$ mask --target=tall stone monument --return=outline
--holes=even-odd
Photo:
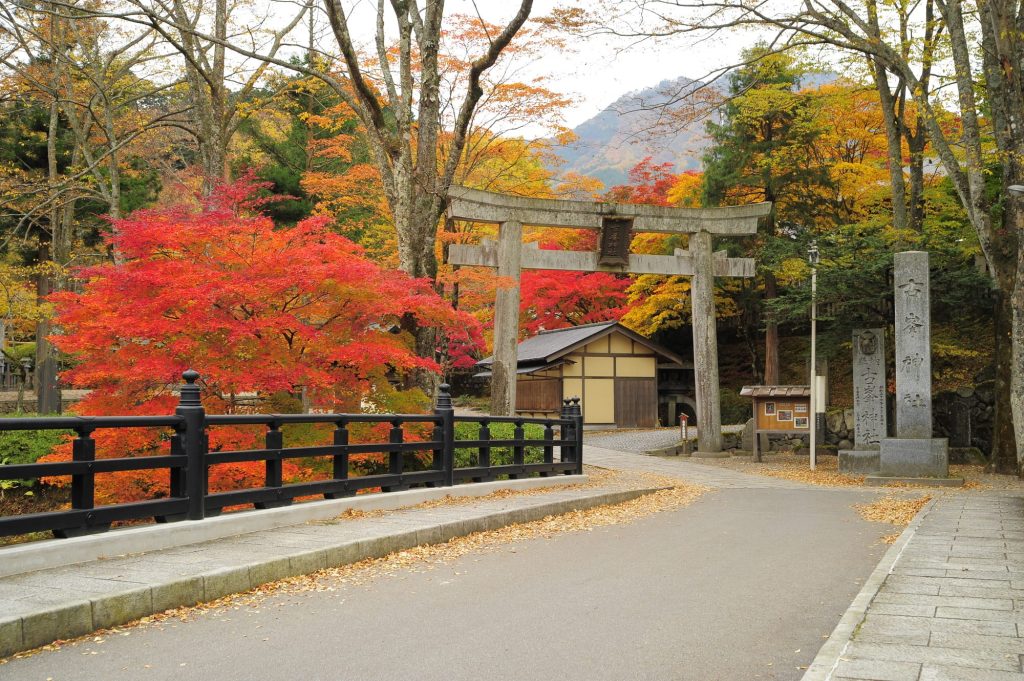
[[[853,344],[854,410],[855,436],[853,450],[840,450],[839,455],[839,467],[841,472],[858,473],[875,473],[879,471],[881,442],[887,435],[886,374],[884,328],[853,330]]]
[[[932,413],[930,323],[929,258],[927,252],[911,251],[895,254],[895,290],[896,438],[882,438],[880,453],[880,477],[915,477],[948,478],[948,439],[933,438]]]

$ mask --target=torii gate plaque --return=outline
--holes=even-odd
[[[498,245],[487,239],[479,246],[457,245],[449,246],[448,264],[497,268],[498,276],[515,281],[514,287],[499,288],[496,294],[494,356],[492,368],[491,409],[492,415],[513,415],[515,406],[520,270],[541,269],[692,276],[691,287],[699,452],[714,453],[722,450],[716,319],[713,294],[713,276],[754,277],[754,259],[728,258],[724,252],[712,253],[712,235],[735,236],[756,234],[758,219],[769,214],[771,203],[715,208],[672,208],[655,206],[517,197],[453,186],[449,192],[449,219],[500,224]],[[540,250],[535,244],[522,243],[522,225],[598,230],[600,234],[598,252]],[[634,232],[690,233],[689,250],[676,249],[674,256],[629,254],[629,243]]]

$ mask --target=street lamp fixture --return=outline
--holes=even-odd
[[[816,456],[817,404],[816,385],[817,379],[816,362],[816,272],[820,259],[820,255],[816,241],[812,241],[808,250],[808,261],[811,266],[811,346],[810,369],[810,417],[809,421],[810,431],[809,439],[810,459],[810,468],[813,472],[816,468]]]
[[[816,267],[819,263],[820,259],[820,255],[816,241],[812,241],[808,250],[808,261],[812,267]],[[1020,188],[1024,191],[1024,185]]]

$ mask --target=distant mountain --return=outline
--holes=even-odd
[[[688,78],[682,77],[672,80],[665,80],[655,86],[627,93],[596,115],[574,128],[578,141],[554,150],[565,162],[558,173],[574,172],[598,178],[609,188],[628,182],[628,171],[649,155],[655,163],[672,162],[676,172],[700,169],[702,156],[710,143],[705,125],[714,104],[721,101],[727,82],[723,79],[710,86]],[[798,87],[814,89],[838,80],[838,73],[805,73]]]
[[[628,171],[649,155],[655,163],[673,162],[676,172],[699,169],[702,155],[708,144],[703,117],[694,118],[694,111],[700,104],[717,95],[715,90],[689,78],[681,77],[673,80],[665,80],[655,86],[626,94],[592,118],[573,129],[578,140],[570,145],[557,148],[556,152],[565,162],[558,173],[575,172],[599,178],[607,188],[628,182]]]

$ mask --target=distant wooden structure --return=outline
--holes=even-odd
[[[558,414],[563,398],[580,396],[584,425],[625,428],[652,428],[659,424],[659,364],[682,368],[688,364],[683,358],[616,322],[604,322],[542,332],[518,344],[517,380],[515,414],[523,416],[551,417]],[[493,357],[477,363],[484,370],[476,377],[492,379]]]
[[[753,401],[754,429],[753,436],[753,457],[755,461],[760,461],[759,439],[761,434],[810,434],[810,429],[813,424],[813,417],[810,406],[810,387],[805,385],[793,386],[743,386],[740,395],[751,397]]]

